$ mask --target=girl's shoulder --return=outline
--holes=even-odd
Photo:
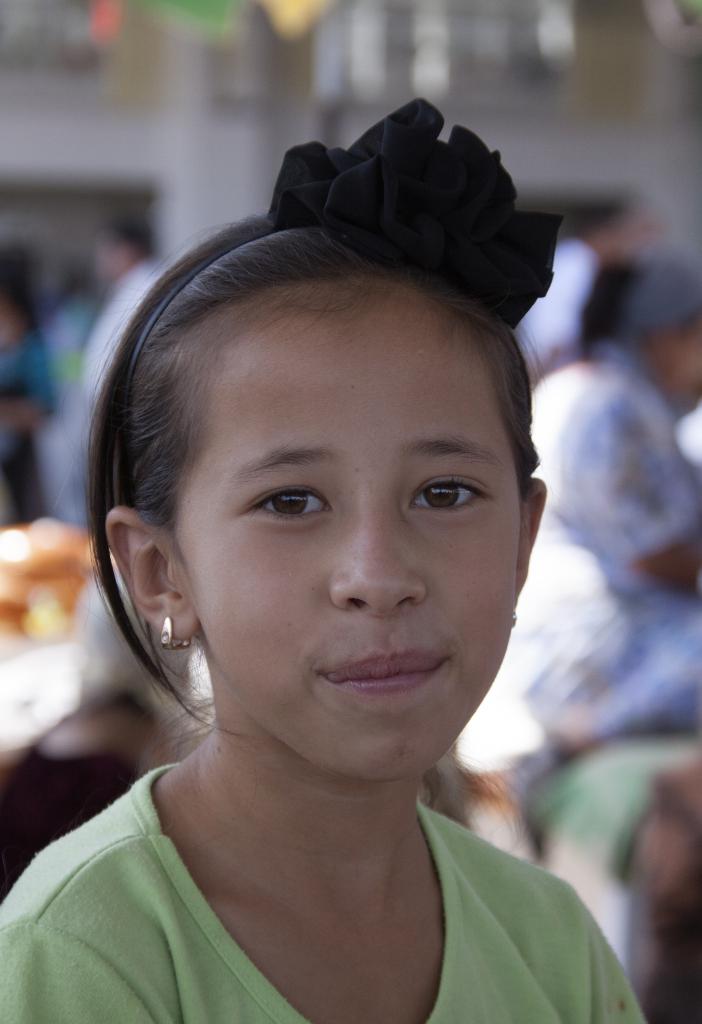
[[[420,811],[423,828],[441,880],[447,912],[454,911],[456,921],[468,941],[489,931],[508,942],[504,949],[507,956],[515,955],[537,973],[541,973],[544,963],[563,961],[565,951],[557,937],[563,928],[567,928],[571,941],[569,954],[587,961],[595,946],[606,943],[589,912],[570,885],[542,868],[502,850],[440,814],[424,808]]]
[[[440,874],[450,871],[460,884],[470,887],[474,894],[494,913],[515,908],[514,898],[518,896],[518,905],[522,910],[535,903],[557,907],[575,906],[578,912],[586,913],[575,892],[570,885],[542,868],[494,846],[465,827],[426,807],[420,809],[420,818]]]
[[[0,906],[0,1019],[25,1024],[54,1020],[129,1020],[131,1024],[152,1024],[155,1018],[146,1008],[146,1001],[164,1006],[162,1020],[174,1020],[177,1009],[167,937],[180,930],[180,904],[169,876],[169,841],[161,832],[150,794],[151,783],[160,768],[137,781],[131,790],[91,820],[48,846],[35,857]]]
[[[69,930],[81,918],[86,906],[106,908],[111,900],[124,901],[131,888],[141,887],[140,879],[150,863],[157,860],[152,841],[160,832],[150,796],[150,786],[159,769],[139,779],[131,790],[89,821],[52,843],[37,855],[12,888],[0,906],[0,936],[6,928],[22,923],[40,922]]]
[[[472,957],[483,956],[479,966],[483,978],[491,974],[505,1001],[516,1008],[530,1006],[523,1019],[536,1019],[536,1005],[541,1019],[628,1024],[643,1024],[641,1013],[622,969],[595,922],[570,885],[540,868],[494,847],[465,828],[424,807],[419,814],[441,880],[449,948],[454,935],[453,948],[460,949],[461,970],[466,971],[468,951]]]
[[[466,828],[435,812],[423,809],[421,813],[424,829],[442,884],[447,915],[453,910],[468,941],[472,940],[474,933],[499,935],[505,956],[515,955],[540,976],[544,963],[587,962],[595,947],[606,943],[592,917],[572,887],[566,882],[540,867],[495,847]],[[559,937],[567,929],[570,946],[565,950]]]

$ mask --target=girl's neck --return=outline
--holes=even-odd
[[[439,881],[417,820],[414,784],[344,785],[341,779],[314,779],[309,765],[296,768],[269,749],[251,749],[250,741],[235,737],[223,739],[215,735],[192,756],[156,781],[154,794],[163,826],[220,922],[261,973],[307,1020],[345,1023],[399,1020],[419,1024],[429,1018],[437,998],[442,971],[444,915]]]
[[[281,894],[304,892],[306,899],[357,910],[366,901],[379,909],[405,891],[410,878],[426,872],[430,859],[416,816],[417,780],[386,782],[361,782],[342,779],[316,770],[294,755],[255,741],[213,733],[191,756],[156,782],[154,796],[165,833],[170,836],[198,882],[200,873],[218,889],[225,879],[282,888]]]

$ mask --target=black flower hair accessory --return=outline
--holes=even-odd
[[[556,237],[561,218],[556,215],[515,210],[516,190],[496,151],[492,153],[478,136],[462,126],[454,127],[447,143],[437,139],[445,122],[440,112],[424,99],[415,99],[373,126],[346,150],[312,142],[294,147],[287,152],[276,184],[270,213],[275,230],[320,225],[333,237],[371,259],[390,265],[412,264],[444,274],[514,327],[550,284]]]

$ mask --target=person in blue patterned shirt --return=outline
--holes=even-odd
[[[674,251],[652,250],[632,265],[604,270],[596,282],[583,321],[584,359],[548,377],[536,391],[534,434],[550,496],[535,551],[536,568],[521,599],[510,657],[525,683],[528,703],[553,743],[572,753],[617,737],[694,732],[698,727],[702,664],[702,599],[697,589],[702,563],[702,486],[696,469],[684,458],[675,440],[678,415],[690,408],[702,390],[702,269],[690,258]]]

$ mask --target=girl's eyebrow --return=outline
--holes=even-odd
[[[238,483],[248,483],[273,470],[280,468],[306,466],[333,459],[334,453],[331,449],[323,446],[309,447],[295,447],[283,445],[272,449],[261,457],[246,463],[236,474],[235,478]],[[460,457],[472,461],[498,466],[502,465],[501,461],[492,450],[478,443],[458,435],[448,435],[435,437],[418,438],[408,442],[401,448],[403,456]]]
[[[418,438],[406,443],[403,447],[403,453],[410,456],[415,455],[436,457],[457,456],[475,462],[485,463],[496,466],[501,466],[502,462],[493,450],[459,435],[447,435],[435,437]]]
[[[317,462],[331,459],[334,455],[330,448],[321,447],[311,447],[297,448],[289,446],[281,446],[271,450],[264,455],[245,464],[236,474],[236,480],[240,483],[247,483],[272,470],[283,467],[309,466]]]

